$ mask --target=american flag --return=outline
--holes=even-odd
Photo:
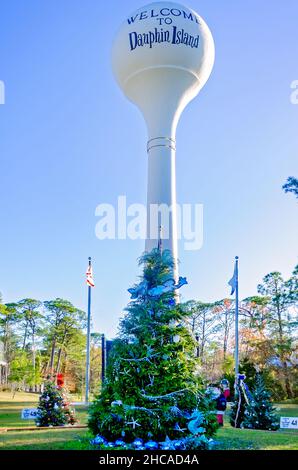
[[[96,286],[95,285],[93,278],[93,274],[92,267],[91,265],[88,265],[86,272],[86,281],[88,285],[88,286],[92,287]]]

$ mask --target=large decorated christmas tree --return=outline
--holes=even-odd
[[[202,383],[196,370],[195,349],[195,342],[184,323],[185,315],[177,302],[177,290],[188,281],[181,277],[176,284],[173,278],[173,260],[170,252],[156,249],[141,258],[140,263],[143,267],[143,274],[139,283],[129,290],[132,299],[121,322],[119,336],[115,342],[109,362],[106,379],[100,394],[96,398],[89,411],[89,427],[97,437],[93,443],[115,446],[128,445],[140,449],[144,447],[154,449],[158,447],[166,449],[175,448],[207,448],[209,439],[214,433],[217,427],[213,402],[204,395]]]

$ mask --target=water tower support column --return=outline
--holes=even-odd
[[[154,137],[149,140],[147,144],[148,160],[147,220],[147,237],[145,249],[149,252],[158,246],[159,232],[158,227],[162,226],[162,250],[167,249],[171,251],[175,262],[174,276],[176,280],[178,277],[177,261],[178,257],[177,234],[176,179],[175,161],[176,153],[175,140],[170,137]]]

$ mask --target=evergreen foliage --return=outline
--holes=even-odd
[[[68,424],[74,424],[76,421],[74,414],[74,410],[70,407],[64,389],[60,386],[55,384],[53,380],[49,379],[45,384],[43,393],[40,395],[38,409],[38,414],[36,420],[36,424],[38,427],[61,426]]]
[[[89,427],[94,434],[99,434],[110,441],[121,438],[130,443],[136,438],[159,441],[167,439],[180,439],[194,436],[195,446],[206,445],[207,438],[213,435],[217,427],[215,415],[213,409],[215,403],[202,393],[202,381],[196,370],[196,361],[194,353],[196,344],[184,322],[186,314],[176,302],[174,289],[164,287],[171,285],[173,265],[173,260],[169,251],[160,252],[156,249],[139,259],[143,268],[143,275],[139,283],[129,290],[135,300],[131,301],[121,322],[119,336],[115,341],[109,362],[106,379],[102,391],[96,398],[89,411]]]
[[[266,390],[263,378],[261,374],[257,374],[255,386],[252,391],[252,397],[249,403],[246,407],[245,414],[243,422],[243,427],[252,429],[269,430],[277,430],[279,427],[279,421],[274,408],[270,399],[270,393]]]

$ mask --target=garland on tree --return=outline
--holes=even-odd
[[[238,428],[242,428],[245,415],[246,406],[248,405],[251,398],[252,397],[247,385],[244,381],[246,376],[243,374],[239,374],[238,379],[238,383],[235,389],[234,401],[231,406],[230,415],[230,424],[234,427]]]
[[[279,420],[271,401],[271,397],[270,393],[266,390],[263,378],[259,372],[256,377],[256,383],[252,391],[252,396],[250,401],[247,405],[244,414],[243,427],[251,429],[268,430],[277,430],[279,427]]]
[[[36,421],[36,425],[39,427],[57,426],[72,425],[78,421],[75,417],[75,410],[71,407],[66,393],[63,387],[64,383],[62,374],[58,374],[57,379],[57,386],[54,377],[49,376],[45,383],[43,392],[40,396]]]
[[[97,445],[120,446],[126,445],[132,447],[154,449],[160,447],[164,449],[179,448],[206,448],[217,427],[213,401],[202,393],[202,381],[196,373],[196,362],[194,358],[195,343],[189,331],[184,325],[185,314],[176,302],[177,289],[187,282],[185,278],[180,278],[177,284],[172,277],[174,263],[170,251],[154,249],[151,253],[146,253],[139,262],[144,267],[141,281],[129,290],[132,299],[121,322],[119,337],[115,340],[109,363],[106,379],[102,390],[89,409],[89,427],[96,437],[92,442]]]

